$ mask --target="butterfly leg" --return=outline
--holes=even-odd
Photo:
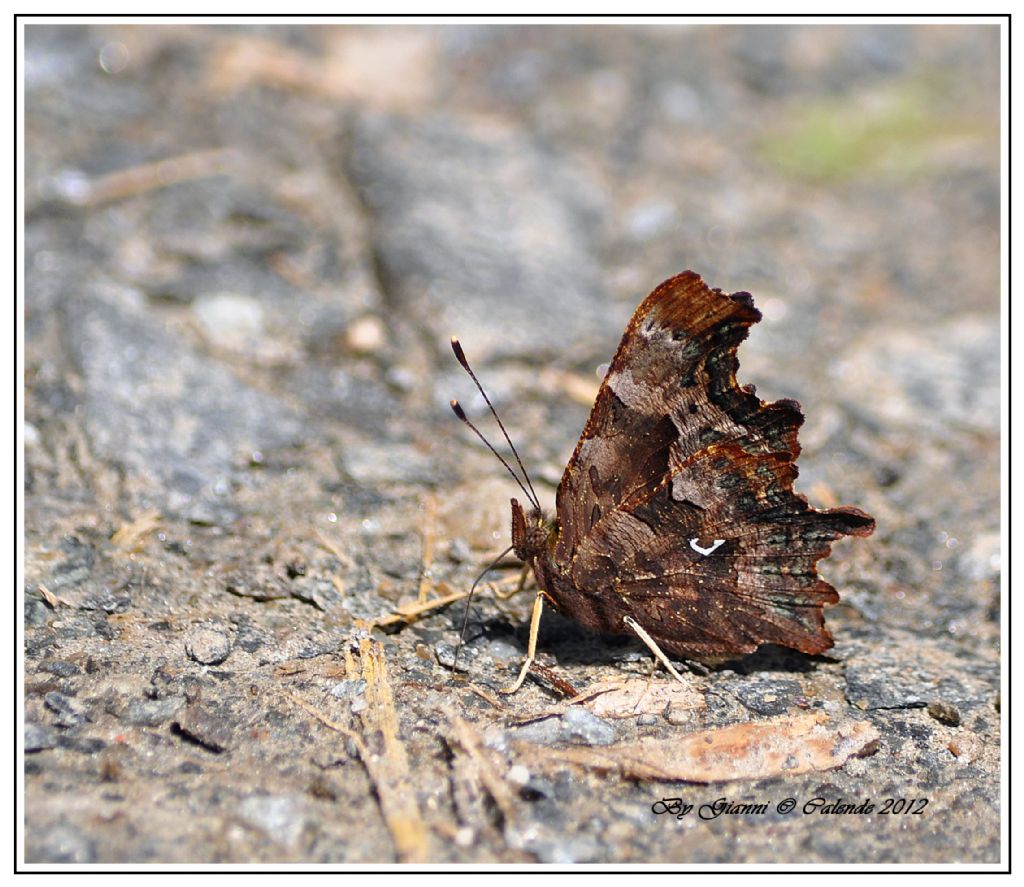
[[[540,619],[543,608],[544,593],[539,589],[534,602],[532,612],[527,657],[516,681],[510,686],[499,691],[503,694],[508,695],[514,694],[522,685],[535,658]]]
[[[513,590],[506,593],[502,593],[495,590],[494,593],[495,598],[502,601],[507,600],[524,590],[526,582],[530,572],[531,567],[527,564],[523,568],[516,586]]]
[[[622,620],[630,629],[634,631],[655,656],[676,680],[683,684],[687,683],[677,670],[676,670],[667,657],[654,640],[632,617],[627,616]]]

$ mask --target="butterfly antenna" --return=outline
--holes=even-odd
[[[452,335],[451,340],[452,349],[461,366],[470,376],[486,402],[514,456],[529,488],[529,492],[519,483],[524,492],[531,501],[533,507],[539,510],[539,500],[532,486],[529,476],[521,459],[492,403],[468,362],[458,338]],[[469,424],[464,414],[459,415],[459,411],[455,411],[461,420]],[[492,451],[497,455],[493,448],[488,444]],[[457,402],[453,401],[453,410]],[[483,439],[478,431],[476,432]]]
[[[468,418],[458,401],[453,399],[449,402],[451,407],[456,416],[474,432],[502,464],[520,487],[536,509],[540,507],[531,495],[531,493],[523,484],[519,477],[504,459]]]
[[[471,605],[472,597],[476,587],[487,573],[491,570],[507,555],[512,551],[513,546],[509,546],[500,554],[481,572],[472,585],[467,596],[467,602],[459,638],[453,658],[451,670],[454,675],[456,671],[458,656],[462,646],[467,628]]]

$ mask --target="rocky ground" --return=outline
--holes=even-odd
[[[995,27],[65,27],[29,26],[25,54],[25,256],[24,856],[28,862],[996,863],[1000,855],[999,40]],[[506,545],[510,480],[446,407],[455,396],[489,429],[482,404],[447,348],[456,331],[512,432],[547,504],[630,312],[655,283],[687,267],[724,290],[750,290],[765,316],[740,351],[740,379],[767,398],[798,397],[806,412],[798,486],[816,505],[858,504],[878,519],[874,537],[841,542],[821,570],[843,596],[827,615],[837,646],[818,658],[771,649],[670,685],[635,641],[593,636],[553,613],[542,624],[540,670],[514,698],[498,695],[524,657],[531,595],[476,599],[458,682],[448,671],[464,608],[430,603],[462,594],[482,565]],[[802,810],[811,800],[876,805],[872,813],[830,815]],[[702,819],[699,809],[722,798],[745,807]],[[510,592],[519,574],[503,567],[489,577]]]

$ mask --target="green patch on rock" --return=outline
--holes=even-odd
[[[957,158],[987,150],[998,151],[998,132],[987,121],[992,116],[966,112],[944,96],[939,81],[917,79],[880,91],[845,96],[798,107],[776,132],[762,140],[758,147],[763,159],[787,175],[818,183],[849,180],[868,175],[890,178],[909,178],[937,171],[957,163]]]

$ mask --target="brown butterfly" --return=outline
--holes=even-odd
[[[533,569],[538,584],[527,660],[511,693],[523,682],[535,655],[537,628],[544,601],[590,629],[610,633],[636,633],[678,678],[664,652],[699,661],[721,661],[770,643],[813,654],[832,647],[833,639],[824,622],[823,607],[840,599],[834,588],[816,575],[816,565],[841,535],[869,536],[875,525],[871,516],[853,506],[818,511],[793,489],[803,415],[796,400],[761,401],[752,387],[736,385],[737,348],[761,316],[748,292],[727,295],[708,287],[696,272],[687,271],[662,283],[636,308],[599,391],[593,410],[558,487],[554,518],[545,516],[513,446],[526,486],[503,460],[529,500],[529,508],[512,499],[512,551]],[[456,339],[452,340],[455,355],[480,387]],[[455,413],[483,439],[454,400]]]

